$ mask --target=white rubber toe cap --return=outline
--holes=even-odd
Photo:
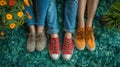
[[[63,56],[64,60],[70,60],[72,56],[72,54],[64,54]]]
[[[59,54],[51,54],[51,58],[54,60],[58,60],[60,56]]]

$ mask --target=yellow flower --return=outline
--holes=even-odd
[[[6,0],[1,0],[0,2],[0,6],[3,6],[7,4]]]
[[[23,12],[18,12],[17,14],[19,18],[20,16],[20,18],[24,16]]]
[[[13,29],[17,26],[16,25],[15,23],[11,23],[10,26],[11,29]]]
[[[7,14],[6,16],[7,20],[12,20],[12,18],[13,18],[11,14]]]

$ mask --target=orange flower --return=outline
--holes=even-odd
[[[24,0],[24,2],[28,2],[28,0]]]
[[[23,11],[22,13],[21,11],[17,13],[18,17],[20,17],[20,18],[24,16]]]
[[[11,29],[13,29],[17,26],[16,25],[15,23],[11,23],[10,26]]]
[[[10,14],[6,14],[6,17],[8,20],[12,20],[12,15]]]
[[[30,5],[28,1],[29,0],[24,0],[25,5],[30,6]]]
[[[28,18],[31,19],[32,19],[32,16],[29,15]]]
[[[0,0],[0,6],[3,6],[7,4],[6,0],[2,0],[1,2]]]
[[[28,12],[27,10],[26,13],[28,15],[28,19],[32,19],[32,17]]]

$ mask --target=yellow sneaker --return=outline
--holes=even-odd
[[[85,29],[80,27],[78,28],[77,29],[75,37],[75,41],[77,49],[82,50],[85,48],[85,35],[84,37],[85,33]]]
[[[85,39],[86,47],[91,51],[95,50],[95,42],[94,33],[92,27],[86,27],[85,34]]]

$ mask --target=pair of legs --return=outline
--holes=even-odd
[[[83,50],[85,46],[86,43],[86,47],[91,50],[94,50],[95,48],[95,42],[94,35],[92,27],[92,24],[94,17],[98,4],[98,0],[79,0],[78,11],[78,25],[75,39],[76,43],[76,47],[80,50]],[[87,18],[85,22],[84,18],[85,14],[85,10],[87,10],[86,12]],[[86,21],[86,25],[85,23]]]
[[[27,14],[28,18],[27,22],[30,30],[30,33],[28,37],[27,45],[27,49],[29,52],[33,52],[35,49],[35,47],[38,51],[42,51],[45,47],[47,43],[46,38],[44,31],[45,21],[46,17],[49,4],[49,0],[32,0],[34,1],[30,0],[26,1],[28,0],[24,1],[26,6],[25,9],[25,10]],[[35,11],[37,12],[34,12]]]
[[[31,9],[30,7],[31,11],[30,12],[31,14],[34,18],[33,20],[32,18],[33,22],[32,24],[29,24],[29,20],[28,23],[30,30],[31,33],[37,33],[35,32],[39,33],[43,32],[45,24],[45,22],[47,11],[49,4],[49,0],[35,0],[35,4],[34,5],[35,5],[35,9],[34,9],[32,5]],[[36,10],[36,19],[35,19],[34,13],[33,10],[35,10]],[[35,23],[37,27],[36,29],[35,27]],[[38,21],[34,21],[36,20],[37,20]]]
[[[88,27],[92,27],[92,24],[96,10],[98,4],[98,0],[79,0],[79,6],[78,10],[79,8],[78,13],[78,26],[83,27],[85,27],[85,23],[84,18],[85,10],[87,10],[87,14],[86,26]],[[87,9],[86,8],[87,6]]]
[[[65,13],[64,18],[65,16],[64,21],[64,33],[65,31],[64,35],[65,34],[64,36],[62,48],[62,55],[64,59],[69,60],[71,59],[72,55],[73,51],[72,53],[73,49],[72,34],[75,30],[76,18],[77,11],[78,5],[78,0],[65,0],[65,8],[64,15]],[[56,5],[56,1],[54,0],[50,0],[50,5],[48,11],[48,17],[47,15],[48,19],[48,22],[52,24],[48,24],[48,33],[50,34],[50,38],[49,51],[51,58],[55,60],[59,59],[60,53],[60,45],[58,31],[57,14]],[[50,30],[51,28],[51,32]]]

